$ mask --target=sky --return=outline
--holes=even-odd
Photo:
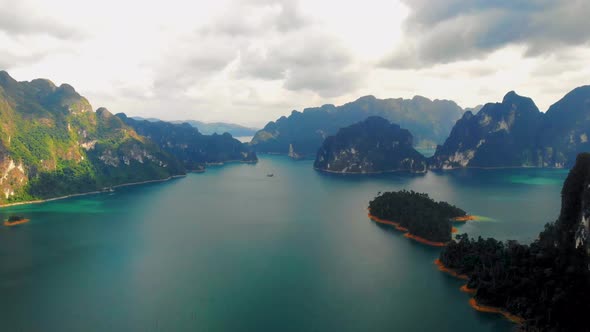
[[[464,108],[499,101],[510,90],[532,98],[542,112],[575,87],[590,83],[590,0],[373,0],[353,1],[331,0],[170,0],[162,1],[104,0],[100,1],[70,0],[0,0],[0,67],[19,81],[45,77],[57,84],[70,83],[96,107],[106,107],[114,113],[173,120],[223,121],[258,127],[292,111],[329,103],[340,105],[368,94],[381,98],[409,98],[420,95],[433,99],[451,99]]]

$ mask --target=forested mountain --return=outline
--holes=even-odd
[[[258,129],[248,127],[232,123],[220,122],[205,122],[194,120],[176,120],[172,121],[164,121],[166,122],[170,122],[174,124],[178,124],[187,123],[194,127],[198,129],[201,134],[206,135],[219,134],[228,133],[235,137],[246,136],[254,136]],[[152,122],[157,122],[162,120],[155,118],[145,118],[137,116],[133,116],[129,118],[140,121],[146,120]]]
[[[551,106],[545,114],[543,123],[538,134],[538,143],[542,148],[542,155],[545,166],[560,166],[571,167],[576,159],[576,155],[581,152],[590,152],[590,144],[589,140],[590,132],[590,86],[583,86],[575,89],[567,94],[560,100]]]
[[[188,120],[184,121],[171,121],[177,124],[183,123],[187,123],[196,128],[203,134],[206,135],[219,134],[228,133],[235,137],[246,136],[254,136],[258,130],[258,129],[248,127],[236,124],[223,122],[205,122],[193,120]]]
[[[105,109],[93,111],[90,103],[69,85],[55,86],[50,80],[38,79],[28,82],[17,82],[4,71],[0,71],[0,175],[0,203],[4,203],[51,197],[96,190],[105,187],[124,183],[165,178],[184,173],[184,169],[177,159],[162,150],[145,138],[139,135],[135,131]]]
[[[386,120],[380,117],[372,116],[361,122],[339,130],[336,135],[327,137],[318,152],[313,166],[317,169],[330,172],[347,173],[372,173],[396,171],[426,172],[427,168],[426,158],[413,148],[413,138],[410,132],[396,124],[391,124]]]
[[[588,136],[590,132],[590,85],[575,89],[549,108],[546,113],[541,113],[530,98],[522,97],[513,92],[508,93],[501,103],[487,103],[476,115],[469,111],[457,122],[444,144],[438,148],[430,163],[432,168],[484,167],[571,167],[578,153],[590,151]]]
[[[440,253],[440,261],[448,268],[469,276],[468,289],[473,290],[476,302],[483,305],[501,308],[524,319],[524,330],[537,331],[554,331],[585,332],[590,330],[590,326],[584,317],[590,310],[590,256],[589,237],[590,201],[590,154],[580,154],[577,159],[564,184],[562,191],[562,204],[559,218],[553,223],[548,223],[537,239],[529,245],[523,245],[513,241],[502,242],[492,239],[469,239],[467,235],[461,235]]]
[[[449,137],[442,146],[438,147],[431,163],[438,168],[473,167],[522,166],[537,166],[539,162],[536,141],[536,137],[542,121],[543,115],[530,98],[522,97],[513,92],[508,92],[501,103],[488,103],[478,113],[474,114],[470,111],[466,112],[453,128]]]
[[[200,133],[198,129],[187,123],[177,124],[167,122],[159,121],[136,120],[128,117],[124,114],[116,114],[120,119],[128,125],[135,129],[139,134],[147,137],[159,146],[162,150],[166,151],[180,159],[186,168],[192,170],[201,170],[205,164],[212,163],[221,163],[230,161],[253,162],[257,161],[256,154],[247,145],[240,142],[227,133],[220,135],[215,134],[211,135],[204,135]]]
[[[402,127],[411,131],[415,137],[415,144],[422,146],[433,146],[444,141],[456,120],[460,118],[462,110],[455,102],[444,100],[430,100],[423,97],[417,96],[412,99],[378,99],[372,96],[367,96],[341,106],[325,105],[321,107],[305,109],[303,112],[293,111],[290,116],[280,118],[274,122],[270,122],[261,130],[257,132],[251,143],[257,152],[290,154],[292,157],[313,158],[326,137],[333,135],[340,129],[364,120],[370,116],[379,116],[398,124]]]

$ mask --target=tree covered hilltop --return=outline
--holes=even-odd
[[[452,219],[460,217],[466,216],[466,212],[459,208],[446,202],[436,202],[426,194],[412,191],[403,190],[396,192],[388,192],[381,194],[369,203],[369,208],[371,216],[384,220],[398,223],[402,230],[406,230],[412,235],[430,241],[440,243],[445,243],[451,240],[452,230]]]
[[[590,154],[579,155],[563,186],[562,193],[562,205],[559,218],[554,223],[548,223],[535,241],[529,245],[520,244],[515,241],[500,242],[494,239],[469,239],[466,234],[457,236],[457,240],[450,243],[440,254],[440,263],[457,273],[469,276],[467,289],[474,293],[474,304],[500,308],[513,315],[520,316],[524,320],[523,329],[527,331],[590,331],[590,326],[585,315],[590,312],[590,250],[588,242],[590,210]]]
[[[314,164],[314,168],[323,171],[338,173],[349,173],[362,174],[401,171],[417,173],[425,173],[427,169],[426,158],[413,148],[413,136],[409,131],[378,116],[371,116],[363,121],[339,130],[336,135],[327,137],[318,152]]]

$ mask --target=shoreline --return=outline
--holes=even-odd
[[[55,197],[44,199],[3,204],[0,205],[0,209],[8,207],[33,204],[38,204],[71,198],[104,193],[104,190],[97,190],[89,192],[82,193],[78,193],[62,196]],[[177,178],[186,177],[186,174],[182,174],[178,175],[174,175],[167,178],[161,179],[150,180],[135,182],[121,184],[109,187],[107,188],[119,188],[144,184],[153,183],[165,182]]]
[[[203,164],[206,166],[222,166],[226,164],[235,163],[251,164],[255,164],[258,163],[258,159],[254,160],[229,160],[221,162],[207,162]]]
[[[468,280],[470,276],[463,274],[461,274],[454,270],[445,266],[438,258],[436,259],[435,259],[434,263],[438,268],[439,271],[447,273],[456,278],[463,280]]]
[[[469,288],[467,284],[465,284],[460,287],[460,291],[467,293],[471,295],[475,295],[477,291],[477,289]]]
[[[29,222],[31,220],[29,219],[22,219],[17,221],[11,222],[7,220],[4,221],[3,225],[7,227],[11,227],[24,224]]]
[[[404,169],[388,170],[384,171],[368,172],[341,172],[328,170],[320,168],[314,167],[314,170],[321,172],[330,174],[347,175],[376,175],[380,174],[401,173],[411,174],[422,175],[427,174],[427,170],[423,172],[414,172],[410,170]]]
[[[441,167],[433,168],[429,168],[429,170],[434,171],[443,171],[441,172],[468,169],[473,169],[492,170],[515,169],[539,169],[560,170],[564,170],[568,168],[564,167],[554,167],[532,166],[493,166],[489,167],[481,166],[468,166],[464,167],[457,167],[445,168]]]
[[[426,245],[437,247],[444,247],[448,243],[444,242],[430,241],[430,240],[420,237],[410,233],[408,229],[400,225],[400,223],[380,218],[373,215],[369,212],[368,215],[369,219],[377,223],[383,224],[387,225],[392,226],[397,230],[404,233],[404,237]]]
[[[470,306],[475,310],[480,312],[489,313],[500,314],[510,321],[514,323],[519,325],[524,323],[525,319],[519,316],[510,313],[504,309],[496,307],[488,306],[479,304],[475,298],[471,297],[469,301]],[[460,274],[454,270],[445,266],[438,258],[433,263],[438,267],[439,271],[444,272],[452,276],[462,280],[469,280],[469,276],[464,274]],[[477,293],[477,289],[468,287],[466,283],[460,287],[460,291],[464,292],[473,296]]]
[[[477,311],[487,313],[501,314],[507,319],[516,324],[520,324],[524,323],[525,319],[519,316],[512,314],[505,310],[497,307],[488,306],[479,304],[476,299],[472,297],[469,301],[470,306]]]
[[[478,220],[477,216],[473,215],[464,215],[466,216],[461,216],[453,218],[452,221],[455,222],[465,222]]]

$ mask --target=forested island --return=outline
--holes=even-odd
[[[523,329],[529,331],[590,331],[590,327],[585,316],[590,310],[590,250],[589,243],[590,195],[590,154],[582,154],[577,157],[575,165],[568,175],[562,190],[562,205],[560,215],[557,221],[547,224],[536,240],[527,246],[513,241],[502,242],[491,238],[471,240],[466,234],[457,236],[440,254],[439,265],[458,276],[465,276],[468,280],[463,289],[472,293],[474,297],[471,302],[472,306],[479,310],[501,313],[515,321],[523,323]]]
[[[14,215],[12,216],[11,216],[6,220],[3,222],[4,226],[14,226],[23,224],[28,222],[29,220],[22,216],[18,216]]]
[[[333,136],[327,137],[318,152],[314,164],[315,169],[327,172],[347,174],[364,174],[401,171],[416,173],[425,173],[427,169],[426,158],[413,148],[413,136],[409,131],[379,116],[371,116],[363,121],[341,129]]]
[[[407,232],[405,236],[426,244],[437,246],[443,246],[452,239],[452,225],[453,219],[467,216],[467,213],[463,210],[446,202],[436,202],[426,194],[412,191],[403,190],[396,192],[387,192],[379,195],[369,203],[369,215],[374,221],[395,226],[398,230]]]

